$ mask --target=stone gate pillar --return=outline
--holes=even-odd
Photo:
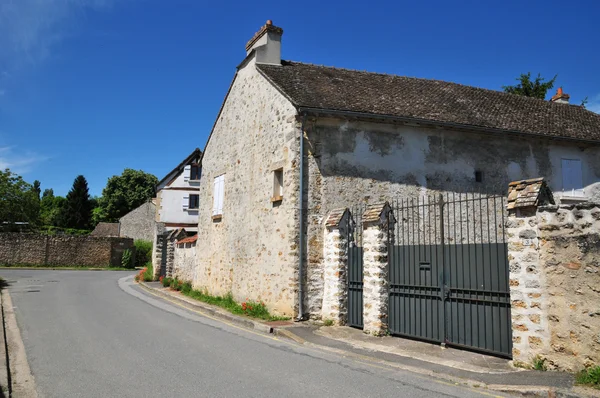
[[[388,275],[388,239],[392,238],[390,224],[395,222],[388,202],[384,204],[368,205],[363,215],[363,291],[363,332],[374,335],[382,335],[387,333],[388,327],[388,290],[389,286]]]
[[[337,325],[344,325],[347,321],[347,262],[348,256],[347,251],[348,241],[348,237],[354,227],[352,218],[348,209],[338,209],[331,212],[328,217],[325,224],[324,249],[324,286],[322,310],[322,320],[331,320]]]
[[[530,364],[535,356],[546,351],[550,343],[550,338],[547,321],[547,304],[544,274],[541,270],[541,265],[539,251],[540,244],[537,211],[538,206],[553,202],[552,195],[542,178],[511,182],[509,186],[508,205],[508,218],[506,222],[506,237],[508,246],[509,276],[513,349],[512,350],[513,360]]]

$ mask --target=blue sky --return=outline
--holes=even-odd
[[[187,0],[0,0],[0,168],[9,167],[31,182],[39,178],[43,188],[53,188],[56,194],[65,195],[79,173],[87,177],[92,195],[100,195],[107,179],[128,167],[153,173],[160,179],[196,147],[203,148],[236,66],[245,57],[244,44],[269,18],[284,29],[282,53],[284,59],[356,69],[445,80],[494,89],[512,83],[521,72],[541,73],[547,79],[558,73],[558,82],[578,105],[587,95],[589,108],[600,113],[600,27],[600,0],[564,1],[349,1],[236,1],[206,2]]]

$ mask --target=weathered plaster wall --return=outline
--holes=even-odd
[[[119,220],[120,226],[120,237],[128,237],[137,240],[153,241],[156,207],[152,202],[147,202],[125,215]]]
[[[196,264],[196,242],[192,243],[188,243],[176,244],[174,252],[174,265],[173,276],[184,281],[193,281],[194,271]]]
[[[253,299],[263,300],[273,313],[291,315],[296,311],[298,257],[299,143],[300,129],[295,117],[295,108],[256,70],[254,62],[251,58],[239,70],[205,150],[203,160],[203,174],[200,185],[200,203],[198,241],[202,243],[202,250],[197,251],[197,266],[193,283],[195,288],[205,288],[212,294],[225,294],[230,291],[237,300]],[[213,188],[214,178],[225,173],[224,187],[223,216],[221,220],[212,220]],[[279,203],[272,203],[274,169],[283,168],[283,200]]]
[[[581,158],[584,165],[583,178],[591,197],[600,196],[600,190],[596,181],[600,181],[600,147],[582,147],[572,144],[552,142],[541,139],[521,138],[511,135],[480,134],[412,126],[361,122],[345,122],[334,119],[320,118],[307,124],[308,150],[308,178],[310,187],[308,195],[308,305],[312,316],[319,317],[321,309],[323,286],[323,219],[332,209],[359,204],[379,203],[392,199],[425,197],[441,191],[476,193],[482,191],[505,196],[508,181],[544,176],[556,193],[562,189],[561,158]],[[483,183],[475,182],[475,170],[483,173]]]
[[[32,234],[10,233],[0,233],[0,264],[9,265],[59,266],[120,267],[123,250],[133,248],[133,240],[128,238],[106,237],[58,236],[51,236]]]

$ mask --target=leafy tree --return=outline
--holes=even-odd
[[[531,79],[531,71],[526,74],[521,74],[519,78],[515,79],[520,83],[514,86],[502,86],[505,92],[534,98],[545,99],[548,90],[553,88],[557,75],[554,76],[551,80],[544,82],[544,80],[539,73],[533,82]]]
[[[55,197],[52,188],[44,190],[40,204],[40,218],[42,225],[61,227],[65,227],[64,219],[66,199],[60,196]]]
[[[86,229],[90,226],[92,211],[88,186],[86,179],[83,175],[79,175],[74,181],[72,189],[69,192],[66,197],[66,204],[63,210],[64,223],[64,227],[80,229]]]
[[[45,189],[42,195],[42,199],[49,196],[52,197],[54,197],[54,194],[53,189],[49,188],[51,189]]]
[[[120,218],[132,210],[138,207],[152,198],[155,192],[155,187],[159,180],[153,175],[140,170],[135,170],[126,168],[120,176],[114,176],[109,179],[106,186],[103,190],[100,202],[100,210],[94,212],[94,217],[99,221],[116,222]]]
[[[40,199],[41,189],[41,184],[39,180],[35,180],[33,184],[33,190],[35,194],[36,194],[38,199]]]
[[[39,214],[39,195],[37,200],[32,186],[23,180],[21,176],[11,172],[8,168],[3,171],[0,170],[0,228],[11,230],[16,228],[16,223],[23,222],[33,225],[37,225]]]

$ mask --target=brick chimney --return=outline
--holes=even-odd
[[[266,24],[260,28],[246,45],[247,56],[250,52],[255,51],[256,62],[259,63],[277,65],[281,65],[281,40],[283,32],[283,29],[274,25],[271,20],[267,20]]]
[[[557,103],[568,104],[570,96],[568,94],[564,93],[562,87],[558,87],[556,95],[552,97],[551,101]]]

